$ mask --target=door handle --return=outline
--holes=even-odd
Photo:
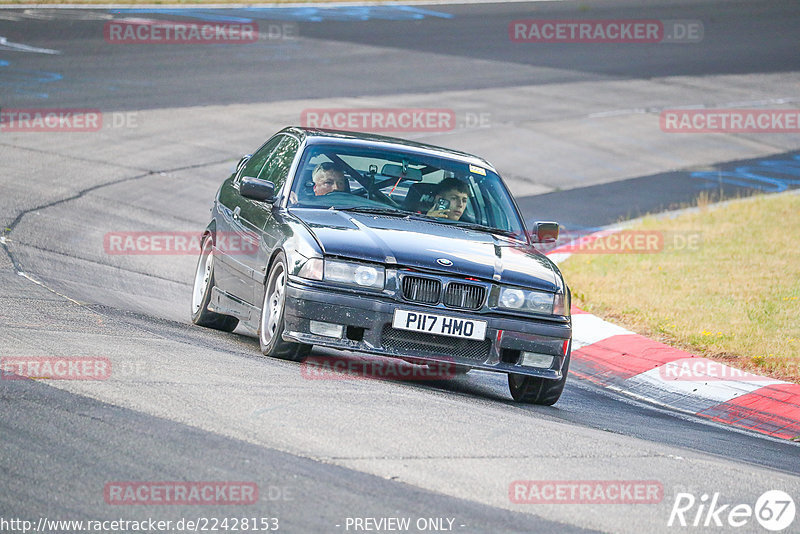
[[[238,221],[240,213],[241,209],[240,206],[237,206],[233,211],[233,219]]]

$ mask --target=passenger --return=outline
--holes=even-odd
[[[332,192],[349,192],[349,185],[344,173],[344,169],[332,162],[323,162],[316,166],[312,173],[313,188],[315,196],[325,195]]]
[[[469,200],[470,192],[469,184],[464,181],[454,177],[450,177],[442,180],[434,191],[434,206],[428,210],[427,215],[431,217],[442,218],[446,218],[452,220],[459,220],[462,216]],[[440,198],[450,203],[446,208],[440,208],[439,203]]]

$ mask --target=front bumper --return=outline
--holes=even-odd
[[[477,369],[534,376],[557,380],[563,377],[561,371],[571,336],[571,324],[531,319],[512,318],[437,307],[422,306],[381,296],[372,296],[308,286],[291,279],[288,283],[285,304],[283,338],[288,341],[401,358],[417,362],[442,362]],[[431,313],[454,317],[483,320],[487,322],[486,337],[481,341],[469,340],[396,329],[391,327],[394,310],[399,309]],[[323,336],[311,333],[309,323],[312,319],[346,326],[342,338]],[[551,368],[538,368],[519,365],[521,351],[554,356]]]

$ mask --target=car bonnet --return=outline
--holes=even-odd
[[[390,264],[416,269],[440,272],[556,292],[561,288],[560,280],[549,260],[526,245],[521,245],[497,235],[440,222],[389,216],[316,209],[293,209],[292,213],[302,220],[314,235],[326,255]]]

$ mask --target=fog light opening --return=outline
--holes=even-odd
[[[309,329],[313,334],[327,337],[338,338],[342,337],[344,329],[343,325],[311,320],[309,323]]]
[[[358,342],[363,341],[364,334],[365,328],[349,325],[346,329],[346,336],[349,340]]]
[[[520,351],[514,349],[502,348],[500,358],[501,362],[510,364],[515,365],[519,363],[520,355]]]
[[[520,365],[527,367],[540,368],[549,368],[552,366],[554,357],[550,355],[523,351],[521,354]]]

